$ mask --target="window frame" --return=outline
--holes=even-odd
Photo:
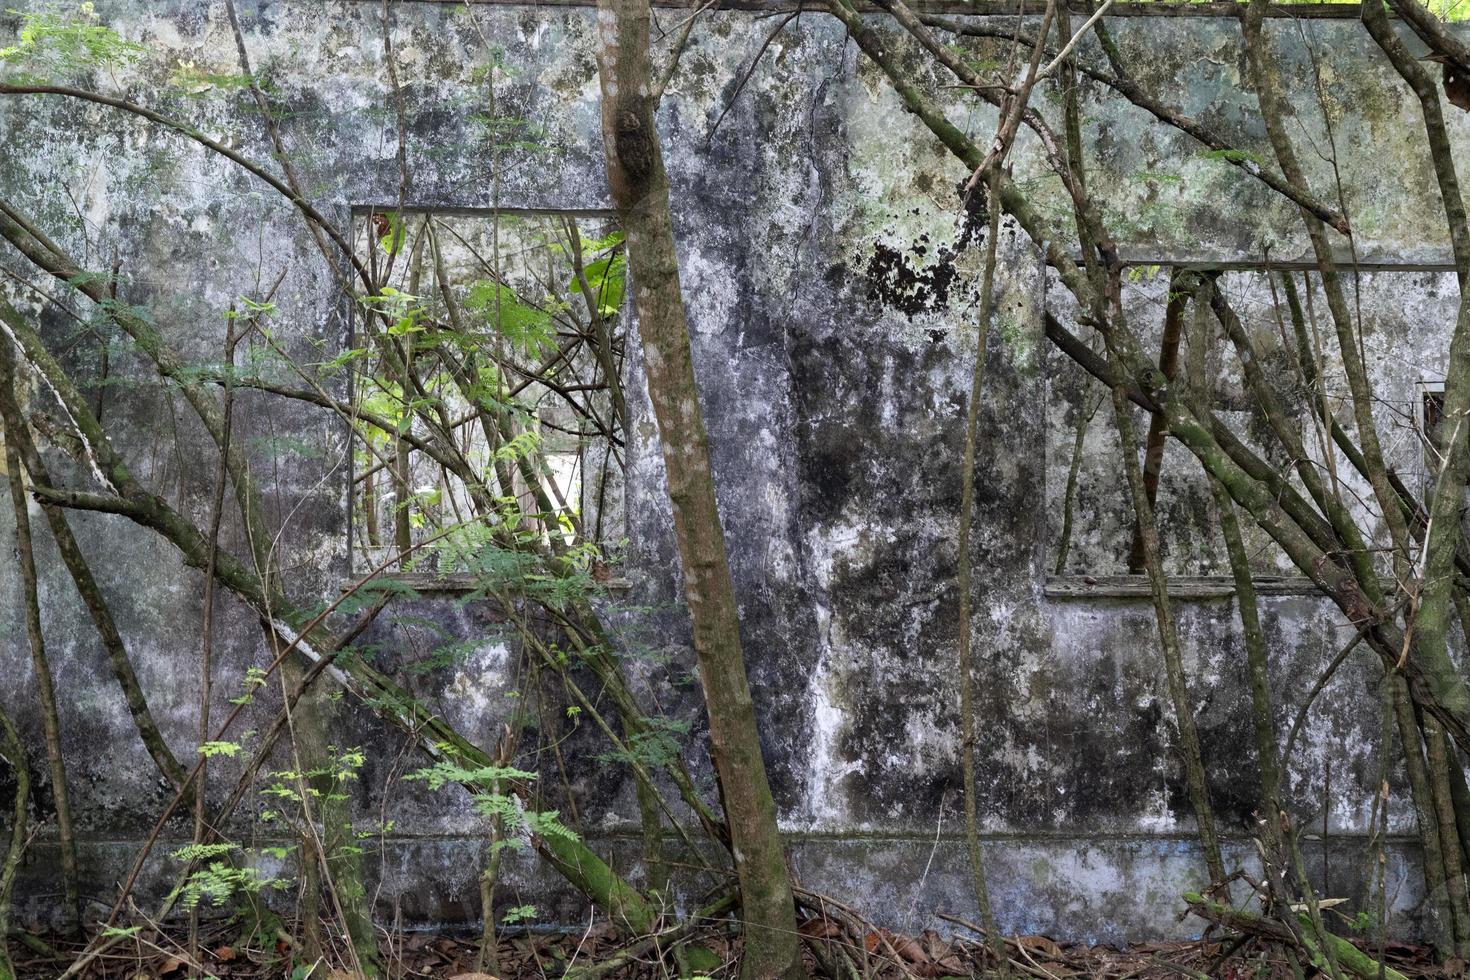
[[[361,229],[377,215],[395,215],[406,223],[416,218],[453,218],[492,221],[498,216],[522,219],[568,217],[580,222],[619,223],[616,210],[605,207],[552,207],[433,205],[418,204],[404,205],[352,204],[347,209],[352,244],[356,249]],[[378,565],[367,565],[364,553],[357,540],[358,524],[357,504],[359,468],[356,456],[356,443],[361,437],[350,423],[345,426],[349,447],[345,495],[345,562],[349,576],[356,577],[367,573]],[[470,591],[475,587],[470,577],[451,574],[394,571],[394,578],[405,582],[419,591],[456,593]],[[359,304],[352,295],[344,295],[346,310],[345,350],[356,348],[361,332]],[[624,293],[620,309],[623,333],[631,335],[635,321],[630,295],[631,285]],[[348,405],[356,404],[360,371],[349,368],[346,372],[346,395]],[[620,366],[621,380],[625,385],[631,368],[625,357]],[[622,493],[623,527],[627,528],[626,511],[626,487]],[[616,577],[605,584],[614,589],[627,585]],[[622,431],[625,446],[632,437],[632,431]]]
[[[1148,575],[1123,572],[1053,572],[1051,563],[1056,557],[1056,535],[1060,530],[1051,519],[1050,496],[1048,491],[1047,539],[1042,558],[1042,593],[1048,599],[1062,601],[1094,599],[1145,600],[1152,596]],[[1130,256],[1122,262],[1123,269],[1153,267],[1211,274],[1248,273],[1270,276],[1281,272],[1319,274],[1318,264],[1304,260],[1276,262],[1185,260]],[[1167,575],[1167,593],[1172,598],[1186,600],[1208,600],[1232,598],[1237,592],[1232,575],[1226,573],[1207,575]],[[1320,588],[1307,576],[1252,574],[1252,582],[1259,596],[1320,596]],[[1451,262],[1406,262],[1358,261],[1353,264],[1358,273],[1410,274],[1454,274],[1458,268]],[[1427,439],[1425,407],[1428,395],[1443,392],[1444,380],[1422,379],[1415,384],[1414,423]],[[1427,487],[1431,478],[1430,447],[1426,442],[1421,447],[1421,485]],[[1053,433],[1048,426],[1047,439],[1049,447]]]

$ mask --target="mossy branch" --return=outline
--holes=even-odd
[[[1236,908],[1221,902],[1206,899],[1198,893],[1185,893],[1182,897],[1193,913],[1207,920],[1239,931],[1294,945],[1298,940],[1285,926],[1257,914]],[[1365,980],[1409,980],[1404,974],[1380,963],[1343,938],[1329,934],[1327,942],[1339,964]],[[1328,961],[1322,947],[1308,935],[1302,934],[1299,942],[1314,966],[1323,971],[1328,970]],[[1297,913],[1304,929],[1311,929],[1312,925],[1306,913]]]

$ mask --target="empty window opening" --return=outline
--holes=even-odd
[[[623,454],[627,411],[622,382],[626,327],[623,306],[626,279],[622,237],[609,215],[593,212],[396,212],[369,209],[354,216],[357,258],[370,270],[375,289],[359,288],[351,348],[337,359],[351,373],[354,442],[350,532],[353,567],[364,572],[427,544],[491,533],[560,549],[590,545],[601,553],[618,549],[624,531]],[[438,572],[450,572],[441,549]]]
[[[1420,446],[1420,493],[1427,505],[1441,460],[1438,446],[1444,417],[1444,381],[1421,381],[1418,386],[1419,390],[1416,420]]]
[[[1121,296],[1127,323],[1140,341],[1143,353],[1179,393],[1204,404],[1242,447],[1284,478],[1303,500],[1312,500],[1300,470],[1310,468],[1328,491],[1340,498],[1381,561],[1389,536],[1367,479],[1336,446],[1323,418],[1327,414],[1348,431],[1355,429],[1351,398],[1317,273],[1260,269],[1178,270],[1161,265],[1129,269]],[[1122,463],[1108,390],[1064,356],[1053,355],[1048,380],[1047,496],[1050,524],[1048,570],[1056,577],[1100,580],[1137,574],[1141,567],[1135,518]],[[1357,300],[1369,343],[1367,361],[1386,465],[1427,496],[1438,468],[1436,442],[1444,423],[1443,384],[1434,379],[1445,342],[1440,325],[1454,322],[1460,295],[1453,272],[1384,268],[1360,273]],[[1163,437],[1161,421],[1134,405],[1131,413],[1139,457],[1155,512],[1165,569],[1172,578],[1226,578],[1231,571],[1219,529],[1219,504],[1197,458],[1175,439]],[[1301,573],[1256,521],[1240,522],[1252,571],[1260,581],[1300,579]],[[1294,433],[1295,446],[1279,437],[1244,371],[1242,346],[1271,392],[1285,426]],[[1047,294],[1059,318],[1102,357],[1102,345],[1060,288]],[[1216,308],[1231,310],[1234,335],[1216,315]],[[1213,299],[1198,291],[1201,277],[1210,280]],[[1413,291],[1417,305],[1404,303],[1405,290]]]

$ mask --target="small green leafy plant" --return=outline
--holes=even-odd
[[[140,61],[146,50],[143,46],[122,37],[113,30],[100,24],[94,3],[85,2],[70,10],[53,5],[32,11],[6,11],[21,17],[21,26],[14,44],[0,48],[0,62],[14,67],[13,79],[36,82],[59,81],[93,69],[112,70]]]
[[[459,784],[470,790],[475,811],[489,821],[499,821],[505,832],[492,845],[492,852],[507,848],[524,847],[528,836],[555,837],[576,841],[578,836],[559,820],[559,810],[535,811],[526,808],[519,796],[505,791],[508,783],[522,783],[537,780],[537,774],[511,767],[494,765],[482,767],[467,768],[454,761],[442,760],[432,766],[407,774],[404,779],[424,781],[432,791],[450,784]]]

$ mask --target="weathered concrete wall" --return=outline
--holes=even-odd
[[[974,286],[962,270],[951,291],[905,312],[884,301],[873,260],[896,254],[922,273],[956,237],[954,187],[965,175],[916,124],[831,18],[806,11],[778,36],[743,91],[738,81],[772,24],[749,13],[710,13],[695,30],[659,118],[668,150],[690,323],[753,684],[776,796],[801,878],[910,926],[971,905],[955,831],[960,827],[953,568],[964,408],[975,351]],[[1048,585],[1075,380],[1043,342],[1039,311],[1056,296],[1031,248],[1004,229],[998,327],[989,341],[976,533],[982,806],[998,912],[1005,927],[1102,940],[1177,934],[1176,895],[1200,875],[1148,606],[1134,597],[1064,597]],[[406,139],[413,207],[604,208],[591,10],[398,2],[391,26],[409,127],[397,133],[376,3],[244,1],[246,40],[285,108],[282,133],[319,208],[345,225],[351,207],[398,202],[397,143]],[[0,189],[95,269],[122,257],[123,300],[148,306],[171,342],[202,362],[218,358],[222,313],[234,296],[286,272],[276,297],[289,348],[310,359],[339,350],[347,329],[332,278],[287,204],[254,179],[178,138],[111,110],[48,98],[0,101]],[[1130,256],[1252,263],[1268,242],[1277,261],[1304,253],[1296,216],[1231,167],[1095,92],[1084,113],[1096,188]],[[1403,153],[1418,116],[1354,22],[1272,23],[1304,130],[1324,142],[1308,53],[1319,52],[1361,256],[1390,263],[1443,261],[1444,235],[1428,163]],[[93,891],[105,897],[164,796],[65,573],[42,536],[43,601]],[[396,779],[412,762],[401,737],[360,712],[343,723],[342,743],[371,746],[361,782],[363,827],[397,819],[369,854],[385,912],[419,925],[473,918],[478,822],[463,800]],[[194,744],[200,581],[162,542],[118,519],[77,518],[167,738],[184,758]],[[302,593],[332,595],[346,578],[346,434],[333,419],[245,398],[241,422],[284,530],[284,562]],[[655,430],[636,375],[635,433],[629,452],[630,595],[624,621],[670,660],[630,665],[692,729],[695,762],[703,752]],[[121,87],[268,161],[269,144],[246,96],[226,89],[188,98],[158,86],[177,61],[233,73],[235,52],[222,9],[202,0],[101,0],[102,19],[155,52]],[[1298,800],[1329,800],[1331,895],[1357,889],[1379,739],[1366,657],[1333,679],[1290,775]],[[405,681],[473,739],[494,741],[515,656],[494,623],[474,608],[431,595],[390,613],[372,637],[389,669],[426,644],[421,617],[477,645],[452,666],[405,676]],[[1148,87],[1260,150],[1233,21],[1132,18],[1116,30]],[[1243,658],[1228,599],[1185,604],[1179,614],[1222,822],[1239,839],[1249,816],[1253,770]],[[197,427],[134,356],[117,343],[106,410],[141,478],[201,515],[212,479]],[[1343,633],[1333,610],[1313,597],[1282,595],[1264,600],[1283,726]],[[1433,373],[1455,285],[1399,278],[1380,290],[1382,378],[1396,380],[1404,343]],[[596,740],[582,732],[570,771],[589,833],[617,839],[634,825],[627,786],[595,760]],[[13,564],[0,568],[1,698],[39,748]],[[7,282],[81,378],[97,378],[97,342],[62,311]],[[215,716],[266,655],[248,614],[229,611]],[[1390,893],[1410,922],[1420,893],[1403,793],[1394,802]],[[1071,569],[1110,560],[1105,468],[1095,470],[1094,521]],[[493,178],[483,114],[493,85],[496,112],[525,122]],[[576,915],[576,903],[529,867],[517,871],[549,919]],[[1023,143],[1016,174],[1044,198],[1057,190]],[[42,856],[20,900],[33,913],[52,899]],[[983,137],[994,115],[956,102],[954,120]],[[3,252],[4,267],[29,278],[17,255]],[[1220,572],[1207,555],[1181,570]],[[1306,154],[1320,191],[1327,165]],[[1091,453],[1106,460],[1105,423]]]

